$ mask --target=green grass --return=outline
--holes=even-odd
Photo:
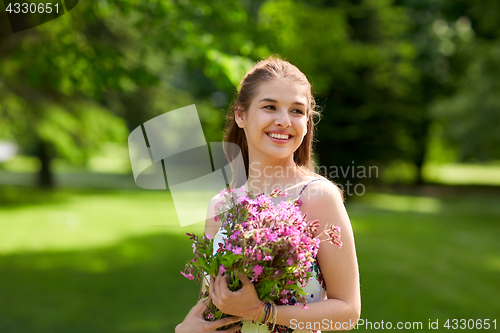
[[[186,232],[202,232],[203,223],[180,228],[170,194],[164,191],[148,191],[65,189],[50,193],[29,188],[2,186],[0,190],[0,332],[66,333],[71,332],[172,332],[176,324],[182,320],[196,300],[199,286],[179,275],[186,261],[193,256]],[[490,318],[500,320],[500,283],[500,224],[500,191],[478,192],[461,190],[457,193],[420,195],[410,194],[368,194],[357,200],[349,199],[346,204],[354,227],[360,271],[362,298],[362,318],[374,322],[422,321],[423,331],[427,331],[427,321],[439,319],[441,326],[447,318],[468,319]]]
[[[444,184],[455,185],[462,185],[479,184],[499,186],[500,184],[500,164],[496,163],[481,165],[483,164],[445,164],[441,165],[433,164],[429,164],[425,166],[423,171],[424,177],[427,181]]]

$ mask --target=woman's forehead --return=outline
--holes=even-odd
[[[255,97],[255,102],[260,103],[261,101],[266,102],[275,101],[279,103],[299,103],[307,106],[307,95],[305,87],[295,83],[288,80],[278,79],[274,79],[270,81],[262,83],[259,87],[258,92]]]

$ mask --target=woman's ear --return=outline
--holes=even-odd
[[[235,122],[237,123],[238,127],[243,128],[244,126],[244,112],[240,111],[237,106],[236,108],[235,106]]]

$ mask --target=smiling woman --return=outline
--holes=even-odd
[[[243,76],[237,96],[228,113],[224,141],[234,143],[240,147],[245,165],[246,178],[245,189],[256,194],[263,193],[268,194],[275,189],[285,190],[287,194],[282,199],[295,199],[301,202],[300,210],[302,215],[307,214],[306,223],[318,220],[319,228],[313,232],[315,238],[321,234],[328,224],[339,226],[342,231],[342,248],[326,242],[321,242],[312,267],[313,277],[300,287],[307,293],[307,306],[288,306],[296,302],[286,300],[272,305],[261,300],[249,277],[242,278],[243,287],[236,291],[230,291],[221,270],[218,275],[211,278],[209,295],[214,305],[223,312],[233,316],[206,323],[202,315],[205,304],[200,301],[189,313],[184,321],[176,327],[176,333],[189,332],[216,332],[216,328],[241,320],[242,325],[229,328],[221,332],[236,332],[240,327],[242,333],[280,332],[311,333],[315,328],[298,329],[293,324],[299,322],[324,322],[339,323],[342,330],[352,329],[355,325],[342,325],[346,323],[356,323],[360,315],[360,298],[359,275],[352,228],[343,203],[342,193],[336,185],[313,171],[311,160],[316,110],[311,86],[306,77],[298,68],[286,61],[275,58],[269,58],[258,63]],[[205,226],[205,234],[223,246],[225,236],[220,222],[208,217]],[[213,198],[208,209],[210,217],[218,198]],[[274,315],[272,322],[278,325],[276,329],[268,322],[271,311]]]

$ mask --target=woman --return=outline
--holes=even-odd
[[[321,273],[314,276],[304,290],[309,292],[307,307],[281,305],[277,306],[276,324],[287,326],[297,333],[323,330],[351,330],[360,316],[360,298],[359,275],[352,228],[344,206],[341,192],[333,183],[313,172],[311,160],[316,111],[310,84],[304,74],[290,63],[276,58],[270,58],[256,64],[242,79],[238,96],[227,118],[225,141],[238,144],[241,149],[247,173],[246,190],[268,194],[275,188],[285,190],[290,197],[301,196],[301,213],[307,213],[307,220],[319,220],[320,226],[316,234],[320,233],[328,223],[342,227],[342,249],[328,242],[321,242],[316,259]],[[176,332],[215,332],[215,328],[242,319],[242,332],[270,332],[267,326],[253,323],[255,319],[261,323],[265,314],[258,308],[262,303],[249,279],[242,276],[243,288],[235,292],[229,291],[225,277],[220,274],[210,282],[209,294],[214,304],[222,311],[234,316],[210,323],[202,323],[201,315],[204,304],[200,301],[181,324],[177,325]],[[223,236],[218,232],[220,225],[211,218],[206,220],[205,233],[215,238]],[[241,327],[233,327],[225,332],[234,332]],[[213,209],[214,199],[208,209]]]

